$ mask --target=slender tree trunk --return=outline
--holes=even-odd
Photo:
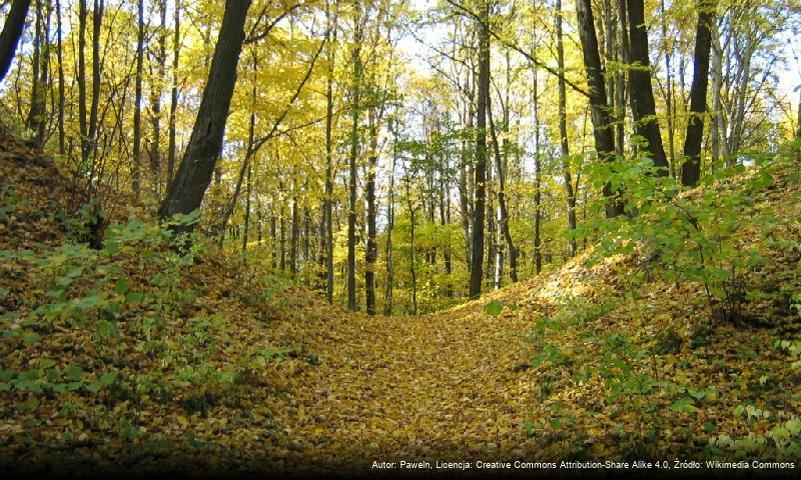
[[[291,275],[296,275],[298,271],[298,257],[299,223],[299,211],[297,192],[297,175],[293,175],[292,190],[293,188],[293,195],[291,207],[291,219],[290,242],[289,267]]]
[[[412,180],[407,176],[405,180],[406,184],[406,197],[410,220],[410,271],[412,283],[412,314],[417,315],[417,284],[416,261],[415,238],[415,209],[412,198],[410,184]]]
[[[614,80],[616,84],[614,101],[615,103],[614,116],[615,126],[615,139],[616,155],[622,158],[625,153],[625,133],[626,105],[628,84],[625,69],[619,66],[615,70]],[[619,27],[617,30],[617,44],[616,59],[619,64],[627,64],[629,55],[628,38],[628,23],[625,4],[625,0],[617,0],[617,6],[619,21]]]
[[[721,98],[722,76],[722,51],[719,40],[718,30],[716,25],[712,25],[712,36],[713,40],[711,50],[711,64],[713,81],[712,86],[712,113],[711,140],[710,138],[712,162],[713,166],[718,163],[720,159],[722,142],[725,142],[725,129],[722,125],[722,109]],[[725,145],[723,149],[725,152]]]
[[[488,105],[488,115],[495,157],[495,166],[498,179],[498,189],[497,196],[499,208],[499,225],[501,233],[506,243],[509,254],[510,277],[513,283],[518,281],[517,268],[517,252],[509,228],[509,216],[505,193],[505,174],[495,125],[492,114],[491,101]]]
[[[560,143],[560,151],[562,159],[562,169],[567,199],[567,209],[568,227],[571,234],[575,232],[577,226],[575,209],[576,205],[576,200],[572,182],[569,158],[569,148],[567,126],[566,103],[566,84],[563,76],[565,70],[563,36],[561,0],[556,0],[556,20],[557,54],[558,70],[560,74],[558,81],[558,108]],[[577,243],[575,237],[571,236],[570,241],[571,254],[575,255],[577,251]],[[617,95],[620,95],[620,84],[618,84]]]
[[[375,271],[378,252],[378,247],[376,241],[376,220],[377,210],[376,206],[375,183],[378,155],[378,128],[375,110],[371,110],[369,114],[370,118],[369,124],[370,128],[370,147],[368,159],[366,185],[367,217],[366,225],[367,229],[366,250],[365,287],[366,309],[368,315],[376,315],[376,286]]]
[[[542,215],[541,211],[542,197],[542,162],[541,155],[540,126],[539,103],[539,94],[536,64],[533,67],[533,80],[532,84],[534,128],[535,150],[534,154],[535,166],[535,190],[534,194],[535,208],[534,245],[535,273],[539,275],[542,270],[542,244],[541,231]]]
[[[62,31],[61,0],[56,0],[57,41],[57,56],[58,78],[58,126],[59,154],[64,155],[66,151],[65,138],[65,82],[63,64],[63,46]]]
[[[280,270],[285,273],[286,269],[287,258],[286,243],[286,225],[285,204],[282,200],[279,211],[280,233],[280,238],[279,242],[280,246]],[[282,192],[282,196],[283,198],[284,186],[283,182],[279,182],[279,191]]]
[[[258,53],[253,49],[252,56],[252,65],[253,69],[251,95],[251,110],[249,118],[248,133],[248,138],[245,159],[242,161],[246,163],[247,172],[246,177],[246,200],[244,224],[244,231],[242,247],[243,252],[247,250],[247,245],[249,229],[249,223],[251,205],[252,187],[252,167],[251,154],[255,140],[256,118],[256,105],[258,97],[258,83],[257,79],[258,71]],[[222,225],[224,229],[226,221]]]
[[[15,55],[18,44],[23,32],[26,17],[32,0],[13,0],[1,33],[0,34],[0,82],[4,79],[10,67]]]
[[[334,101],[333,92],[336,37],[336,29],[337,17],[334,15],[328,19],[329,26],[328,30],[333,40],[329,43],[327,77],[326,82],[326,110],[325,133],[326,166],[325,175],[325,196],[323,204],[323,215],[324,231],[320,238],[324,243],[320,250],[323,257],[321,263],[325,272],[325,285],[326,297],[329,303],[333,303],[334,283],[333,250],[333,202],[334,174],[333,151],[333,117]]]
[[[801,143],[801,91],[799,94],[799,99],[797,115],[797,124],[796,141]],[[801,160],[801,145],[798,146],[799,152],[799,160]]]
[[[601,161],[615,161],[614,139],[611,125],[604,78],[598,47],[598,43],[590,0],[577,0],[577,15],[579,35],[582,46],[584,62],[589,90],[589,97],[596,151]],[[607,182],[603,188],[603,194],[607,199],[606,216],[610,218],[620,215],[625,211],[618,192],[613,192],[611,184]]]
[[[659,175],[668,176],[669,168],[656,115],[655,103],[651,81],[651,72],[648,47],[648,38],[644,15],[644,0],[627,0],[628,8],[630,60],[635,64],[629,69],[630,95],[631,106],[635,123],[635,131],[648,142],[648,148],[655,166]]]
[[[176,142],[176,115],[178,103],[179,90],[178,81],[178,74],[180,50],[180,17],[181,5],[180,0],[175,0],[174,9],[173,55],[171,74],[172,79],[171,94],[171,99],[169,115],[169,129],[167,171],[166,185],[170,185],[174,177],[174,173],[177,147]]]
[[[88,135],[87,120],[86,63],[85,59],[87,18],[88,14],[86,0],[79,0],[78,19],[78,62],[77,71],[79,122],[81,157],[83,161],[82,168],[86,169],[86,162],[88,158]]]
[[[690,117],[688,121],[687,130],[683,153],[686,158],[681,171],[683,185],[692,187],[698,183],[701,175],[701,161],[700,156],[702,144],[707,92],[709,73],[709,63],[711,44],[711,35],[710,26],[714,19],[714,5],[705,0],[697,0],[698,18],[694,55],[693,79],[690,94]]]
[[[397,134],[391,121],[390,122],[390,130],[393,135],[393,147],[392,164],[390,172],[389,183],[387,206],[387,218],[385,255],[386,259],[386,273],[384,301],[384,315],[388,316],[392,314],[393,306],[393,289],[394,283],[393,252],[392,235],[394,227],[395,217],[395,194],[394,190],[395,184],[395,173],[397,158]]]
[[[244,220],[244,228],[242,242],[242,251],[244,252],[247,250],[250,224],[251,202],[252,176],[252,165],[249,163],[247,171],[246,196],[246,200]]]
[[[152,143],[149,155],[150,163],[150,173],[153,180],[153,190],[155,194],[155,198],[161,198],[162,178],[161,133],[161,106],[162,86],[166,73],[166,48],[167,34],[166,30],[167,12],[167,0],[160,0],[160,25],[158,35],[157,72],[154,79],[151,83],[152,129]]]
[[[354,311],[358,309],[356,297],[356,256],[355,249],[356,245],[357,173],[357,160],[359,152],[359,129],[360,106],[361,50],[362,37],[361,12],[361,5],[357,2],[357,12],[354,22],[354,45],[351,58],[353,66],[352,90],[351,133],[351,148],[349,160],[349,201],[348,224],[347,267],[347,285],[348,295],[347,306],[349,310]]]
[[[479,42],[479,70],[477,104],[475,179],[475,199],[472,242],[472,252],[469,296],[474,297],[481,294],[483,276],[485,207],[486,197],[486,160],[487,154],[486,133],[487,106],[489,101],[490,79],[490,44],[488,23],[489,19],[489,0],[483,0],[480,13],[480,19],[477,26]]]
[[[669,42],[667,28],[668,19],[666,13],[665,0],[660,0],[660,4],[662,19],[661,25],[663,45],[665,49],[664,59],[665,69],[665,103],[667,118],[670,174],[671,178],[676,178],[675,137],[675,112],[673,108],[673,84],[671,62],[671,58],[674,48],[668,48]]]
[[[272,269],[276,271],[278,267],[277,258],[277,250],[276,245],[277,227],[276,216],[274,210],[270,217],[270,234],[271,236],[270,241],[272,264]]]
[[[45,13],[43,9],[42,0],[36,0],[35,11],[35,29],[32,60],[32,81],[31,104],[27,123],[29,128],[34,132],[34,145],[39,148],[43,147],[45,139],[45,121],[46,99],[47,67],[48,63],[47,54],[47,46],[49,39],[48,32],[45,27]]]
[[[135,86],[135,103],[133,133],[133,156],[134,163],[132,175],[132,188],[137,200],[141,194],[141,145],[142,141],[141,126],[142,93],[144,44],[144,0],[138,0],[138,13],[137,13],[138,25],[136,61]]]
[[[226,0],[226,4],[219,36],[216,44],[208,81],[204,92],[187,149],[175,178],[171,184],[165,200],[162,204],[159,212],[162,219],[169,218],[176,214],[189,214],[200,207],[203,197],[210,182],[221,149],[227,116],[236,78],[236,70],[244,38],[243,28],[251,0]],[[190,230],[191,226],[176,226],[177,231]]]
[[[98,120],[101,85],[101,75],[102,69],[100,53],[101,53],[101,30],[105,7],[104,0],[94,0],[93,17],[92,59],[92,98],[90,106],[88,130],[89,142],[89,147],[86,153],[91,155],[95,158],[98,145],[99,118]]]

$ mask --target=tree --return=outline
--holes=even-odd
[[[565,67],[564,54],[561,0],[556,0],[556,25],[557,59],[558,71],[560,75],[558,79],[558,106],[560,146],[560,151],[562,159],[562,169],[567,199],[567,219],[570,232],[574,232],[577,226],[576,215],[576,200],[572,182],[569,159],[569,146],[567,128],[566,99],[566,85],[564,77]],[[575,238],[571,238],[570,243],[571,254],[575,255],[577,251],[577,243]]]
[[[173,179],[176,154],[176,115],[178,104],[178,73],[180,54],[180,19],[181,5],[180,0],[175,0],[174,9],[173,55],[173,59],[171,73],[172,78],[171,95],[171,100],[169,113],[168,128],[168,150],[167,171],[166,184],[169,186]]]
[[[12,3],[1,34],[0,35],[0,82],[4,79],[9,69],[15,55],[18,43],[23,31],[26,17],[32,0],[14,0]]]
[[[615,155],[614,140],[606,94],[605,82],[598,47],[598,43],[590,0],[577,0],[577,12],[578,28],[589,90],[589,98],[594,140],[599,159],[603,161],[615,161]],[[613,193],[611,184],[607,182],[603,188],[603,194],[607,199],[606,216],[609,218],[621,215],[624,207],[617,193]]]
[[[650,154],[659,175],[665,176],[669,174],[669,168],[656,115],[656,110],[651,80],[651,70],[649,57],[648,38],[644,15],[644,0],[627,0],[629,31],[629,60],[635,64],[629,68],[629,91],[631,107],[634,121],[635,131],[647,141]]]
[[[138,24],[137,45],[135,83],[135,103],[133,133],[133,155],[134,165],[132,175],[132,188],[134,195],[138,198],[141,192],[141,145],[142,141],[141,114],[143,70],[144,44],[144,0],[138,0],[138,8],[137,12]]]
[[[698,10],[693,66],[693,77],[690,94],[690,117],[688,121],[683,153],[686,158],[681,170],[682,184],[691,187],[696,185],[700,179],[701,169],[700,157],[704,125],[704,116],[706,109],[706,102],[709,73],[709,65],[711,45],[711,25],[714,20],[714,5],[707,0],[698,0],[697,4]]]
[[[236,79],[236,70],[245,35],[243,30],[245,21],[251,0],[226,0],[222,23],[215,48],[208,79],[186,151],[175,177],[168,190],[167,195],[159,210],[159,216],[165,220],[176,214],[188,214],[200,208],[201,203],[208,187],[221,149],[229,107]],[[190,230],[192,225],[181,225],[174,227],[177,232]]]
[[[471,259],[469,295],[473,297],[481,294],[483,275],[485,210],[486,196],[486,180],[487,160],[486,125],[490,85],[490,54],[489,23],[490,0],[483,0],[476,26],[478,31],[478,58],[479,68],[476,104],[475,177],[475,200],[473,214],[472,246]]]
[[[348,298],[347,305],[348,309],[354,311],[358,309],[356,298],[356,234],[357,168],[357,161],[360,147],[359,130],[362,64],[361,59],[361,51],[363,35],[361,0],[355,1],[354,31],[353,48],[351,53],[352,71],[351,102],[351,130],[349,164],[349,181],[348,185],[349,191],[347,245],[347,292]]]

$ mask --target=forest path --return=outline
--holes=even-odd
[[[474,304],[428,316],[404,317],[372,317],[345,313],[303,326],[304,345],[319,357],[321,364],[311,367],[300,364],[287,379],[286,410],[278,407],[290,444],[285,454],[289,463],[294,456],[308,466],[309,460],[325,465],[348,464],[362,461],[368,466],[372,461],[464,459],[495,452],[502,456],[522,456],[526,437],[523,426],[531,406],[532,378],[525,366],[531,363],[530,346],[523,341],[523,334],[531,329],[532,320],[521,315],[490,316]]]

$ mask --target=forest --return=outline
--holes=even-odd
[[[338,474],[571,473],[636,471],[665,476],[697,469],[791,474],[801,462],[801,0],[0,0],[0,467],[38,475],[136,474]]]

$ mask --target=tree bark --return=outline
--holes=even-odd
[[[93,15],[92,21],[93,27],[92,50],[92,97],[90,106],[88,128],[88,144],[85,153],[84,163],[88,161],[90,154],[94,159],[97,148],[97,142],[99,126],[98,118],[101,87],[101,59],[100,55],[101,49],[100,42],[102,22],[104,14],[104,0],[94,0]]]
[[[61,0],[56,0],[57,41],[58,88],[58,128],[59,154],[64,155],[66,151],[65,138],[65,81],[63,63],[63,50],[62,27],[61,4]]]
[[[136,62],[135,85],[135,103],[133,133],[133,157],[132,187],[134,195],[138,199],[141,193],[141,120],[142,86],[144,47],[144,0],[138,0],[138,9],[137,14],[138,24],[137,43]]]
[[[361,53],[362,34],[361,17],[361,7],[360,0],[356,3],[357,12],[354,21],[354,45],[351,57],[353,66],[352,91],[351,130],[349,166],[349,196],[347,254],[347,308],[355,312],[358,308],[356,298],[356,255],[355,251],[356,243],[356,231],[357,201],[357,160],[359,152],[359,133],[360,101]]]
[[[484,228],[485,218],[487,154],[486,133],[487,106],[489,101],[490,71],[489,10],[489,0],[484,0],[482,4],[478,23],[479,57],[479,70],[477,104],[475,163],[475,200],[472,239],[472,251],[469,295],[473,297],[481,295],[483,276],[484,246]]]
[[[86,72],[86,63],[85,58],[87,18],[88,12],[86,0],[79,0],[78,17],[78,50],[77,54],[78,98],[80,143],[81,149],[81,157],[85,162],[88,157],[87,111]]]
[[[614,140],[606,94],[605,82],[598,47],[598,43],[590,0],[577,0],[577,15],[579,35],[582,46],[583,56],[589,90],[589,97],[594,139],[596,150],[601,161],[615,161],[615,153]],[[607,219],[623,214],[624,207],[620,199],[619,193],[612,191],[611,183],[607,182],[603,188],[603,194],[607,198],[606,213]]]
[[[166,27],[167,15],[167,7],[166,0],[160,0],[159,3],[160,22],[158,36],[157,67],[157,73],[151,83],[151,97],[152,117],[151,121],[152,129],[152,142],[149,154],[150,166],[150,173],[153,180],[153,188],[156,198],[160,198],[161,194],[162,184],[161,125],[161,106],[162,86],[166,73],[166,60],[167,52],[166,48],[167,36]]]
[[[560,144],[560,152],[562,159],[562,169],[567,199],[567,215],[569,232],[573,233],[577,227],[575,207],[576,203],[575,193],[573,189],[569,158],[569,148],[567,126],[566,103],[566,84],[563,76],[565,71],[563,36],[562,17],[561,0],[556,0],[556,21],[557,59],[559,75],[558,82],[558,109]],[[570,243],[571,255],[575,255],[577,251],[577,243],[575,238],[571,236]]]
[[[714,6],[705,0],[697,0],[698,18],[695,43],[693,77],[690,94],[690,116],[688,123],[683,153],[686,158],[681,171],[683,185],[691,187],[697,184],[701,175],[701,167],[700,156],[702,144],[704,124],[704,115],[706,111],[706,102],[709,72],[709,64],[711,45],[711,35],[710,26],[714,19]]]
[[[13,61],[19,41],[24,30],[25,20],[32,0],[14,0],[12,3],[2,31],[0,34],[0,83],[4,79]]]
[[[378,156],[378,125],[375,111],[371,110],[369,115],[370,139],[370,150],[368,156],[367,175],[365,188],[366,192],[367,212],[366,226],[367,230],[365,264],[365,289],[366,311],[368,315],[376,315],[376,286],[375,271],[378,252],[378,247],[376,241],[376,217],[377,213],[375,189],[375,184]]]
[[[628,9],[630,61],[635,64],[629,69],[630,99],[636,133],[645,138],[648,144],[648,150],[659,175],[666,177],[669,173],[669,166],[663,144],[659,125],[657,119],[651,79],[651,71],[648,48],[648,38],[644,15],[644,0],[627,0]]]
[[[166,185],[170,185],[173,180],[174,174],[177,145],[176,144],[176,115],[178,103],[179,90],[178,83],[178,73],[180,53],[180,13],[181,7],[180,0],[175,0],[174,11],[173,55],[172,68],[172,76],[171,99],[169,115],[169,129],[167,169]]]
[[[219,36],[216,44],[208,81],[204,92],[186,152],[176,175],[161,206],[159,213],[162,219],[167,219],[176,214],[188,214],[200,208],[203,197],[211,181],[212,176],[222,145],[227,116],[236,78],[236,70],[244,38],[243,29],[248,9],[250,5],[250,0],[226,0],[226,4]],[[191,230],[191,225],[180,225],[172,227],[177,232]]]

